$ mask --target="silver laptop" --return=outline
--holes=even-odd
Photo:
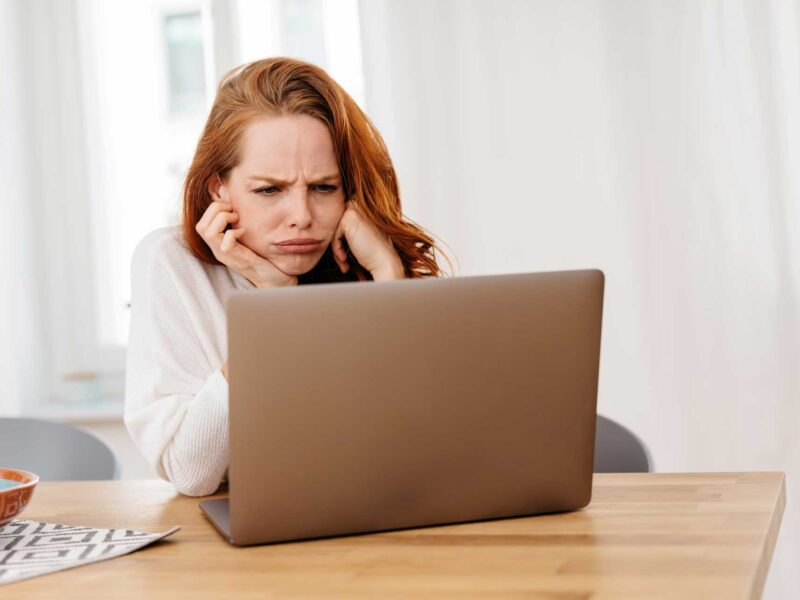
[[[604,280],[600,270],[569,271],[456,278],[326,284],[237,292],[228,301],[230,465],[228,497],[200,502],[202,510],[227,540],[236,545],[250,545],[574,510],[588,505],[591,494]]]

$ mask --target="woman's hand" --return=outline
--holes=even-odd
[[[210,204],[196,225],[196,230],[211,249],[215,257],[222,263],[248,279],[258,288],[297,285],[297,276],[288,275],[280,270],[270,261],[260,256],[237,240],[244,232],[244,228],[225,230],[228,225],[236,223],[239,217],[232,209],[231,205],[222,201],[215,201]]]
[[[375,281],[405,278],[404,266],[390,239],[365,218],[360,211],[352,202],[348,201],[344,212],[333,238],[332,244],[332,253],[340,269],[344,273],[348,271],[347,255],[342,243],[342,239],[346,239],[349,248],[360,265],[369,271]]]

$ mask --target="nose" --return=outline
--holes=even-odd
[[[309,205],[309,195],[307,190],[301,190],[291,195],[289,202],[290,204],[288,211],[288,226],[303,229],[310,227],[312,220],[312,216]]]

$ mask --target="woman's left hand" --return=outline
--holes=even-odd
[[[347,272],[350,266],[341,239],[346,239],[348,246],[358,263],[369,271],[375,281],[405,278],[403,263],[393,246],[391,240],[364,217],[356,206],[348,200],[345,210],[334,235],[332,243],[332,253],[342,272]]]

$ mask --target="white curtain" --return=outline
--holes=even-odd
[[[459,259],[461,275],[594,267],[603,269],[607,277],[598,411],[632,428],[647,441],[659,471],[783,470],[788,474],[788,502],[764,598],[795,598],[800,590],[800,443],[800,308],[800,5],[786,1],[564,1],[365,0],[361,9],[368,112],[386,137],[398,170],[406,213],[446,241]]]
[[[17,416],[24,412],[23,406],[37,406],[46,388],[43,379],[45,371],[42,365],[42,329],[41,306],[38,300],[38,260],[42,249],[37,249],[36,218],[31,181],[35,172],[32,157],[30,117],[26,104],[30,82],[26,75],[25,45],[22,32],[28,24],[19,1],[0,0],[0,179],[3,183],[3,190],[0,194],[0,294],[0,380],[2,384],[0,395],[0,416]]]

